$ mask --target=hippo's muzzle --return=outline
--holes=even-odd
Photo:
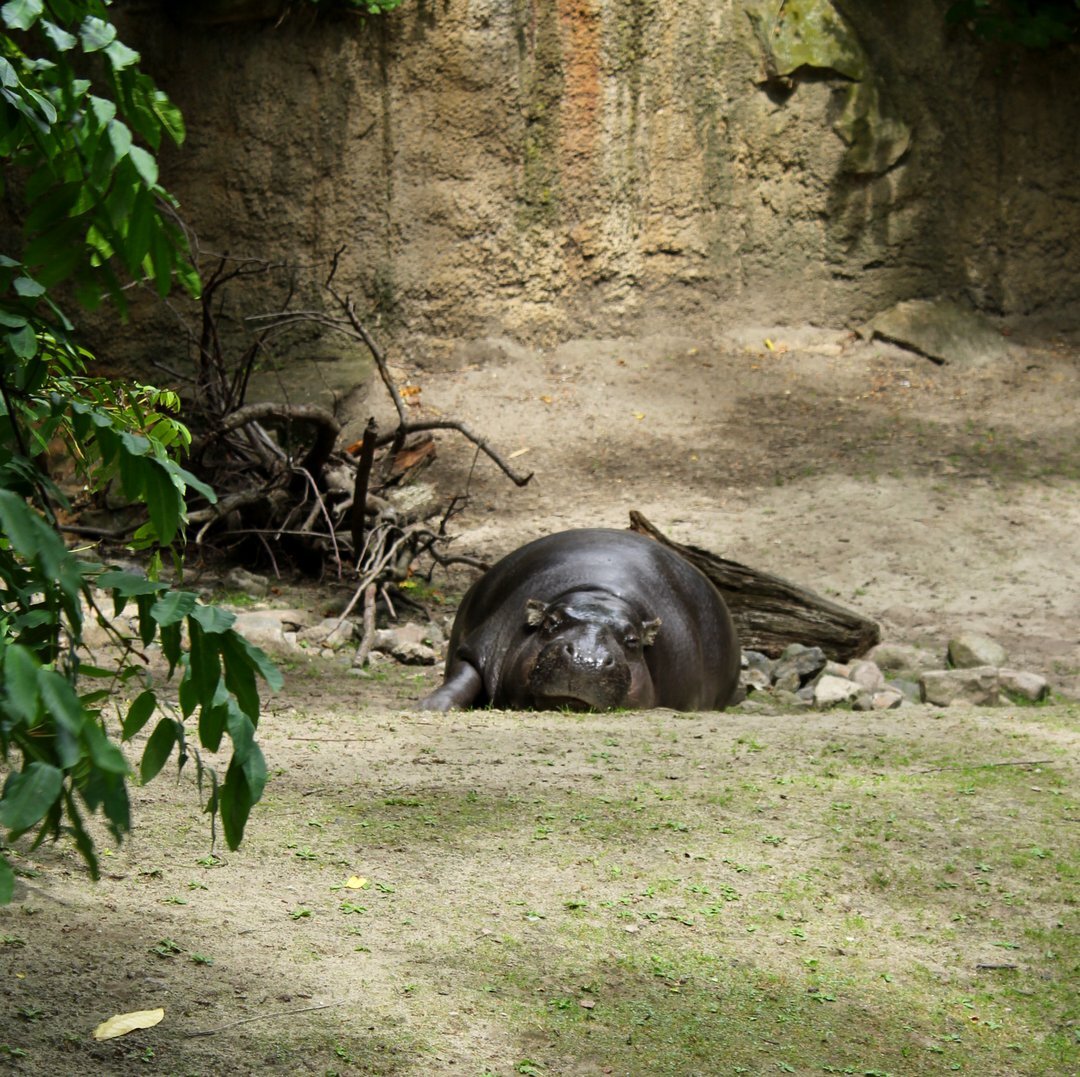
[[[631,671],[622,650],[611,632],[597,626],[581,625],[574,630],[557,636],[545,645],[538,656],[528,679],[529,691],[539,705],[553,709],[592,710],[609,710],[624,706],[631,686]]]

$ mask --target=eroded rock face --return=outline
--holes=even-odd
[[[710,0],[648,5],[605,0],[579,4],[471,2],[467,4],[407,4],[387,18],[358,21],[300,18],[231,24],[223,30],[173,22],[162,5],[123,5],[123,34],[184,112],[189,134],[181,155],[163,156],[163,182],[176,193],[205,248],[312,264],[344,245],[337,281],[364,307],[403,330],[442,339],[500,335],[522,340],[632,330],[635,319],[685,324],[687,318],[844,322],[869,317],[901,297],[948,295],[1011,314],[1038,309],[1048,317],[1080,309],[1080,267],[1058,251],[1080,225],[1074,191],[1075,131],[1080,124],[1071,55],[1019,57],[1004,81],[979,52],[927,27],[943,25],[940,3],[912,0],[898,19],[876,5],[839,5],[823,0],[718,5]],[[201,0],[200,8],[262,13],[279,7],[270,0]]]

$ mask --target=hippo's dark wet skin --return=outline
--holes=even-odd
[[[633,532],[586,528],[541,538],[508,555],[473,585],[462,602],[451,634],[444,683],[420,703],[421,708],[436,710],[485,705],[514,709],[565,709],[602,711],[625,708],[722,709],[733,695],[738,678],[739,647],[730,617],[718,592],[702,574],[672,551]]]

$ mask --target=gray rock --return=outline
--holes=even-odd
[[[776,703],[786,709],[804,709],[810,707],[811,703],[793,692],[779,689],[774,689],[771,694]]]
[[[987,637],[975,633],[965,632],[950,640],[948,644],[948,656],[952,667],[963,669],[985,666],[1003,667],[1008,659],[1005,649],[995,641]]]
[[[397,660],[406,664],[433,665],[439,661],[439,654],[432,645],[432,626],[422,625],[415,623],[406,623],[395,627],[376,631],[372,646],[373,650],[392,655]]]
[[[943,663],[930,652],[922,648],[900,643],[884,642],[876,646],[867,653],[867,659],[874,662],[881,670],[888,672],[919,674],[927,670],[942,668]]]
[[[750,668],[741,671],[740,678],[740,685],[748,692],[767,690],[771,686],[771,681],[768,673],[758,669]]]
[[[758,670],[766,674],[770,676],[773,665],[773,660],[766,655],[760,652],[752,650],[743,650],[741,653],[741,664],[744,669]]]
[[[827,659],[820,647],[808,647],[798,644],[792,644],[786,648],[774,665],[772,675],[775,683],[786,687],[791,681],[791,673],[799,680],[796,689],[814,679],[825,667]]]
[[[922,693],[919,682],[900,678],[889,680],[886,690],[891,689],[900,693],[903,698],[911,702],[918,703],[922,702]]]
[[[340,650],[358,639],[361,631],[358,623],[347,618],[343,620],[339,617],[328,617],[316,624],[302,629],[298,634],[299,640],[306,645],[332,651]]]
[[[1030,702],[1040,702],[1048,696],[1050,689],[1046,678],[1036,673],[1006,669],[1000,669],[999,674],[1000,688],[1011,697]]]
[[[850,679],[851,663],[840,663],[835,661],[829,660],[824,667],[823,672],[830,675]]]
[[[872,709],[876,710],[893,709],[900,707],[906,698],[902,692],[893,687],[886,687],[881,690],[873,693],[871,697]]]
[[[237,566],[230,569],[223,582],[224,588],[228,591],[237,592],[254,597],[265,597],[269,592],[270,582],[267,577],[247,571],[241,567]]]
[[[290,610],[248,610],[237,613],[233,628],[246,639],[257,646],[273,649],[295,650],[295,635],[296,623]]]
[[[970,668],[925,672],[920,679],[920,687],[923,701],[934,705],[945,706],[957,703],[966,703],[978,705],[993,705],[999,703],[999,671],[990,665]]]
[[[853,681],[828,674],[823,674],[814,685],[814,705],[820,709],[855,700],[863,691],[862,687]]]
[[[860,332],[866,338],[878,337],[918,352],[941,364],[976,366],[1008,359],[1009,353],[1008,344],[998,331],[981,315],[951,300],[906,300],[874,317]]]
[[[848,678],[858,684],[871,693],[883,689],[886,685],[884,674],[877,664],[868,660],[856,660],[850,664]]]

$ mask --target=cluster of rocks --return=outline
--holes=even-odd
[[[1008,668],[1006,651],[994,640],[966,632],[949,641],[946,655],[939,657],[919,647],[885,642],[872,649],[865,658],[842,664],[828,660],[821,648],[792,644],[776,660],[751,650],[743,651],[740,683],[747,699],[823,709],[844,704],[863,711],[893,709],[907,703],[996,705],[1014,702],[1039,702],[1049,695],[1049,684],[1041,674]]]
[[[241,610],[236,613],[235,628],[251,642],[268,650],[277,652],[295,650],[325,658],[356,655],[362,636],[362,627],[359,622],[349,617],[332,616],[320,619],[303,610],[289,609]],[[445,636],[437,625],[406,622],[394,627],[377,630],[372,641],[371,658],[376,662],[382,657],[413,665],[432,665],[439,662],[445,645]]]
[[[343,615],[322,617],[303,609],[241,609],[236,611],[235,628],[251,642],[272,651],[299,651],[325,658],[355,655],[362,638],[363,628],[358,618]],[[370,656],[373,661],[393,659],[405,664],[433,665],[440,662],[446,639],[438,625],[403,622],[399,625],[375,631]],[[256,599],[267,598],[271,582],[265,577],[237,567],[231,570],[222,582],[226,590]]]
[[[1011,668],[1004,648],[994,640],[972,633],[963,633],[950,640],[945,654],[938,655],[919,647],[895,643],[880,643],[863,658],[846,663],[831,662],[819,647],[792,644],[775,660],[753,650],[743,650],[740,684],[747,708],[760,701],[784,706],[825,708],[845,706],[864,711],[893,709],[908,703],[992,705],[1042,701],[1049,693],[1048,681],[1040,674]],[[267,609],[239,610],[235,627],[249,640],[270,650],[297,650],[327,658],[348,656],[355,666],[363,628],[356,618],[336,616],[321,618],[307,610]],[[447,640],[439,625],[406,622],[375,632],[368,661],[395,661],[411,665],[433,665],[441,662]],[[254,598],[265,598],[270,581],[234,568],[225,584]]]

